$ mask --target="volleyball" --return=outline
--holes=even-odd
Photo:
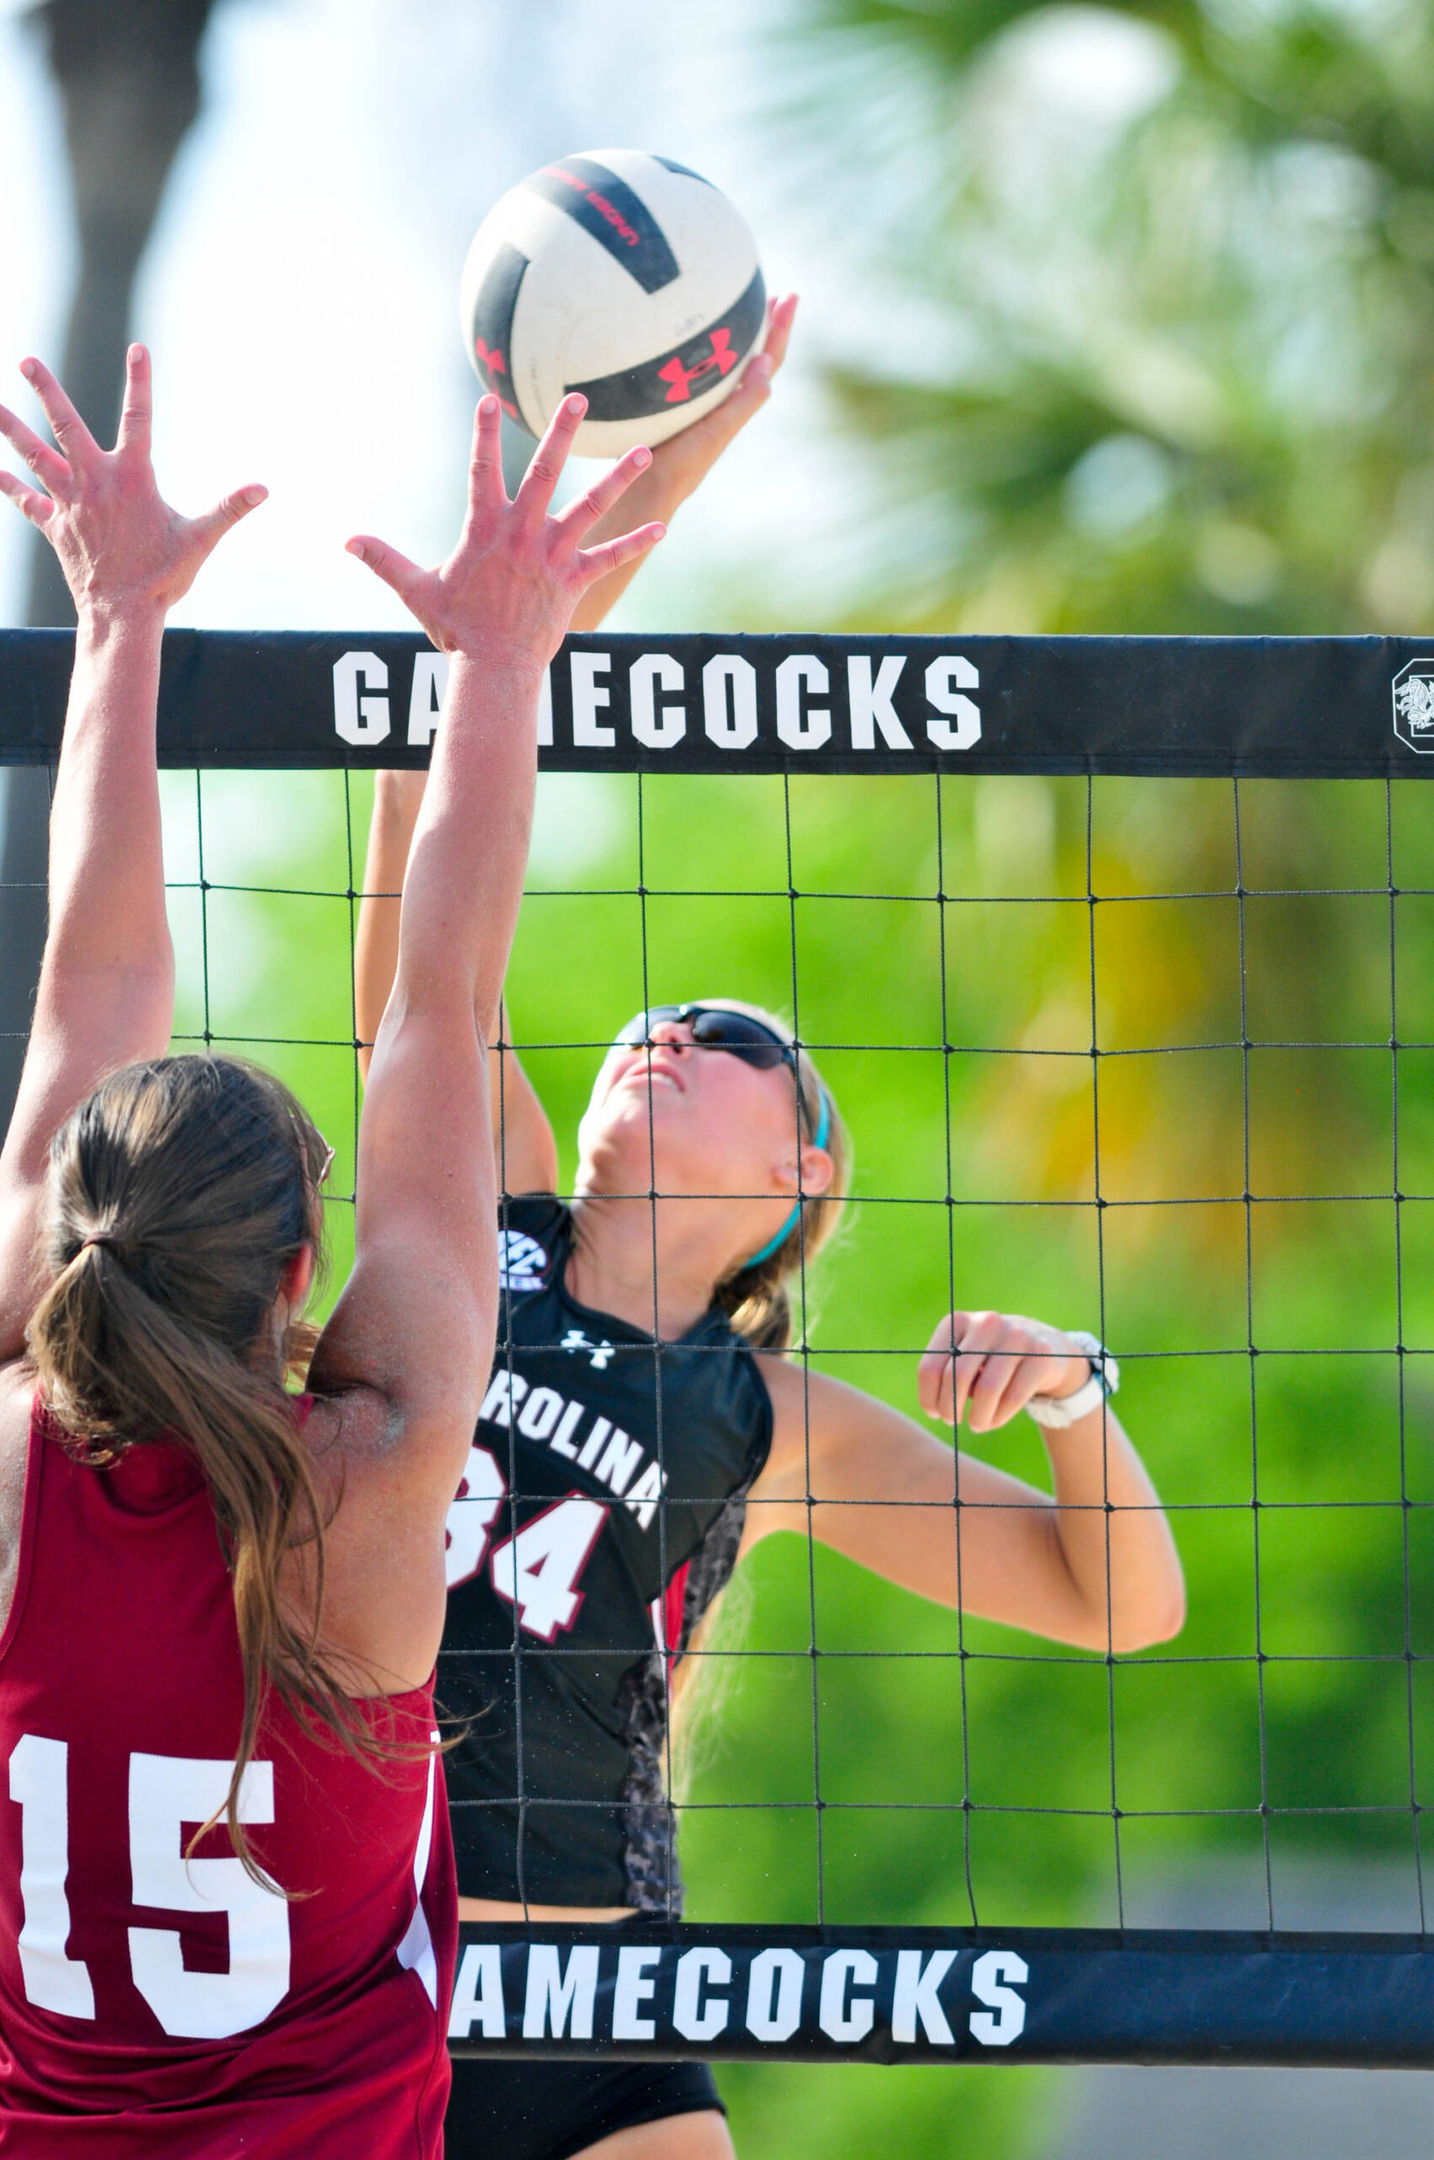
[[[666,440],[716,408],[737,384],[743,362],[762,343],[766,295],[753,234],[728,197],[693,171],[669,159],[639,151],[603,149],[572,155],[538,169],[501,198],[479,228],[466,259],[460,294],[462,328],[469,356],[486,390],[497,393],[507,414],[537,438],[567,393],[582,392],[589,411],[574,443],[578,454],[606,457]]]

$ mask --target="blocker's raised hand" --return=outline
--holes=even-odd
[[[479,401],[475,422],[466,518],[455,550],[439,568],[426,572],[381,540],[357,535],[347,548],[395,590],[439,650],[480,655],[488,665],[546,665],[560,646],[576,603],[590,584],[642,556],[662,537],[666,527],[656,521],[587,549],[580,543],[652,459],[645,447],[630,451],[585,493],[552,517],[548,508],[587,403],[580,394],[566,397],[539,444],[515,498],[508,499],[501,468],[499,399],[489,394]]]
[[[20,365],[50,424],[56,448],[46,443],[8,409],[0,405],[0,431],[40,484],[37,489],[0,470],[0,489],[54,546],[78,612],[139,607],[165,611],[188,591],[199,569],[225,533],[267,496],[261,485],[238,490],[201,518],[185,519],[163,502],[155,482],[150,458],[152,402],[151,367],[147,349],[135,344],[128,352],[124,403],[115,450],[102,451],[55,376],[35,358]]]
[[[1007,1423],[1036,1396],[1063,1397],[1083,1386],[1090,1374],[1090,1361],[1068,1335],[1040,1321],[992,1311],[955,1311],[940,1322],[919,1365],[918,1394],[925,1413],[958,1426],[965,1410],[971,1431],[990,1431]]]

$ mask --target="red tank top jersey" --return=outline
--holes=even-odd
[[[222,1825],[185,1856],[197,1829],[224,1802],[240,1730],[243,1689],[231,1587],[207,1490],[192,1454],[179,1443],[139,1444],[108,1469],[82,1467],[37,1401],[31,1418],[18,1583],[0,1646],[0,2153],[110,2160],[299,2160],[438,2160],[449,2080],[445,2026],[456,1944],[456,1889],[447,1815],[431,1755],[365,1766],[276,1707],[265,1714],[239,1809],[254,1856],[287,1900],[246,1876]],[[430,1688],[367,1706],[379,1730],[425,1745],[434,1731]]]

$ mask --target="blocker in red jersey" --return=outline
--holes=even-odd
[[[225,532],[265,497],[253,486],[190,521],[160,500],[150,464],[150,360],[132,347],[117,449],[102,452],[57,381],[34,360],[22,369],[53,430],[53,445],[1,406],[0,430],[39,485],[0,472],[3,491],[56,549],[78,611],[75,662],[52,814],[48,940],[26,1061],[0,1174],[0,2152],[101,2159],[439,2160],[450,2077],[445,2040],[457,1931],[456,1887],[431,1684],[445,1608],[444,1520],[466,1461],[494,1344],[498,1256],[483,1033],[495,1016],[523,880],[543,675],[585,586],[636,559],[662,528],[579,546],[648,459],[637,451],[559,519],[546,513],[584,402],[567,400],[515,501],[502,485],[497,398],[479,404],[463,538],[440,572],[424,573],[376,538],[349,549],[399,592],[450,665],[433,808],[414,841],[416,883],[403,903],[395,1006],[379,1030],[358,1138],[355,1268],[318,1337],[302,1320],[323,1237],[322,1185],[333,1154],[294,1095],[263,1069],[224,1056],[169,1056],[174,991],[156,766],[156,714],[163,621]],[[453,1159],[429,1146],[440,1124],[453,1139]]]

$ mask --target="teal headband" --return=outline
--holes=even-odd
[[[744,1270],[757,1266],[772,1256],[788,1238],[799,1221],[803,1202],[799,1200],[779,1232],[744,1264]],[[825,1146],[830,1130],[831,1117],[829,1098],[819,1082],[820,1112],[814,1137],[814,1145],[820,1148]]]

